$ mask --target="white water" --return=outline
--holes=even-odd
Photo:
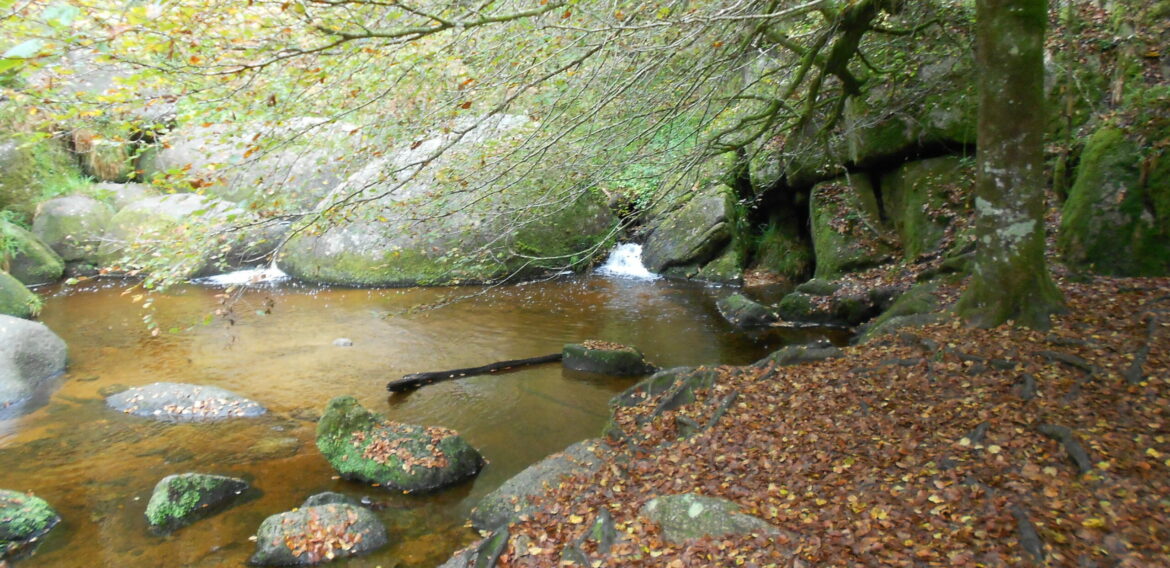
[[[276,283],[287,279],[288,275],[272,264],[268,267],[247,269],[196,279],[195,283],[221,286],[248,285],[255,285]]]
[[[597,274],[613,277],[646,280],[655,280],[661,277],[649,271],[642,263],[642,246],[634,243],[623,243],[614,248],[605,263],[596,270]]]

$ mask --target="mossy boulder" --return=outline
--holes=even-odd
[[[1075,180],[1064,206],[1058,242],[1067,263],[1100,273],[1127,276],[1157,276],[1170,274],[1170,157],[1165,150],[1140,145],[1118,127],[1104,126],[1090,136],[1082,153]]]
[[[650,500],[640,510],[640,515],[660,526],[665,541],[675,544],[682,544],[687,541],[707,537],[717,538],[722,536],[745,535],[781,535],[781,530],[759,518],[741,512],[741,507],[736,503],[723,499],[690,493],[682,494],[661,496]]]
[[[653,272],[665,272],[671,268],[682,269],[685,273],[690,266],[692,272],[717,256],[732,239],[735,208],[731,189],[724,185],[718,184],[708,187],[695,195],[687,202],[676,210],[667,213],[651,222],[652,229],[643,247],[643,264]]]
[[[29,399],[48,380],[64,372],[67,360],[67,347],[64,341],[43,324],[5,315],[0,315],[0,411]],[[4,274],[0,272],[0,286],[2,286]],[[0,302],[4,296],[0,291]]]
[[[389,542],[387,531],[379,519],[368,509],[350,504],[338,503],[314,505],[307,502],[296,510],[271,516],[265,519],[257,531],[255,551],[248,562],[253,565],[266,566],[300,566],[315,565],[336,559],[361,555],[386,546]]]
[[[837,292],[841,287],[840,283],[824,279],[814,278],[800,284],[795,288],[795,292],[802,293],[811,296],[831,296]]]
[[[816,323],[836,325],[853,326],[864,322],[881,312],[884,290],[874,291],[835,291],[828,294],[807,293],[799,289],[783,297],[777,307],[777,311],[783,320],[791,322]],[[824,288],[813,290],[820,293],[828,289]]]
[[[754,301],[739,293],[735,293],[716,301],[716,306],[721,315],[734,326],[740,328],[750,328],[767,326],[779,319],[777,314],[772,310]]]
[[[476,475],[484,463],[481,455],[453,430],[392,422],[362,407],[353,397],[341,396],[330,401],[317,426],[317,447],[342,477],[379,485],[388,489],[409,492],[423,492],[437,490],[460,482]]]
[[[530,500],[544,494],[565,476],[580,474],[591,474],[601,468],[602,460],[594,453],[601,442],[598,438],[579,442],[530,466],[508,480],[498,488],[482,498],[471,513],[472,526],[478,530],[493,530],[508,523],[519,515],[530,513],[535,509]]]
[[[741,284],[743,280],[744,264],[744,255],[734,242],[725,247],[720,254],[700,268],[693,278],[700,281],[718,284],[729,284],[734,285]]]
[[[118,211],[111,219],[103,242],[99,248],[98,257],[107,266],[126,260],[132,267],[159,252],[176,255],[173,269],[179,277],[191,277],[205,272],[230,252],[240,235],[216,235],[231,221],[244,220],[244,212],[228,202],[195,194],[172,194],[142,199]]]
[[[154,489],[145,511],[145,515],[149,525],[156,531],[169,532],[190,524],[211,514],[227,508],[251,487],[245,480],[230,477],[196,473],[186,473],[168,476],[160,480]]]
[[[40,498],[15,491],[0,489],[0,561],[23,555],[36,545],[37,540],[49,532],[60,522],[60,518],[50,505]]]
[[[616,376],[636,376],[653,372],[654,367],[646,362],[644,355],[635,347],[605,342],[587,341],[580,344],[566,344],[563,348],[563,356],[562,363],[565,368],[570,370]]]
[[[902,327],[923,325],[941,320],[941,302],[938,296],[941,283],[937,280],[917,284],[896,299],[890,306],[871,322],[869,322],[857,337],[856,343],[863,343]]]
[[[0,271],[0,315],[14,316],[20,318],[34,318],[39,311],[41,302],[38,296],[29,290],[18,280],[5,272]]]
[[[160,195],[159,191],[149,184],[132,182],[122,183],[103,182],[95,184],[90,188],[89,193],[106,203],[110,204],[115,212],[133,203],[149,197],[155,197]]]
[[[812,188],[810,208],[814,251],[816,262],[815,277],[831,279],[846,273],[871,267],[891,259],[894,248],[885,229],[881,224],[877,201],[872,183],[866,176],[858,174],[818,184]]]
[[[114,213],[111,207],[91,197],[82,195],[73,195],[49,200],[39,205],[32,227],[33,232],[57,253],[65,262],[84,261],[93,261],[97,259],[97,252]]]
[[[60,256],[34,234],[17,225],[0,219],[0,267],[6,269],[9,274],[26,285],[39,285],[55,282],[60,279],[64,271],[64,262]]]
[[[534,126],[525,116],[497,116],[469,129],[456,141],[454,132],[427,140],[371,162],[338,187],[317,206],[321,210],[340,200],[369,199],[363,209],[344,220],[327,221],[294,236],[280,251],[280,268],[298,279],[323,284],[358,286],[405,286],[485,282],[582,266],[583,255],[610,237],[615,220],[600,192],[584,189],[561,189],[535,173],[518,180],[478,165],[496,154],[519,149]],[[532,168],[552,167],[541,162]],[[452,146],[436,156],[445,145]]]
[[[902,244],[904,259],[910,260],[938,252],[946,243],[948,229],[955,226],[956,222],[964,222],[971,217],[970,199],[974,182],[974,163],[972,159],[949,156],[907,163],[881,178],[882,198],[886,212]]]

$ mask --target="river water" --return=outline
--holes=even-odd
[[[477,537],[464,523],[476,500],[525,467],[573,442],[598,435],[607,417],[606,401],[634,380],[584,375],[551,365],[436,384],[405,395],[388,395],[384,383],[408,373],[456,368],[558,352],[565,343],[599,339],[636,345],[658,366],[749,363],[784,343],[806,339],[775,333],[751,336],[733,332],[714,310],[714,301],[731,290],[658,280],[593,276],[492,288],[318,289],[289,284],[244,290],[221,316],[223,288],[187,285],[157,297],[152,310],[162,332],[152,337],[127,282],[97,280],[66,289],[47,289],[42,320],[70,345],[70,366],[58,389],[37,409],[21,417],[0,420],[0,488],[32,492],[50,502],[65,519],[22,566],[242,566],[254,548],[248,539],[266,516],[294,508],[313,493],[330,490],[383,502],[378,513],[390,532],[392,545],[370,556],[333,563],[353,567],[433,567]],[[483,453],[490,463],[474,481],[430,495],[401,495],[338,479],[314,446],[314,420],[330,397],[348,394],[393,420],[454,428]],[[158,381],[188,382],[224,387],[262,403],[271,411],[263,417],[208,424],[161,424],[107,410],[101,393]],[[165,475],[193,471],[248,478],[260,496],[167,536],[150,535],[143,514],[152,486]],[[431,310],[416,308],[469,294],[476,296]],[[353,340],[350,348],[333,345],[338,337]]]

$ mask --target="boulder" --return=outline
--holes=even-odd
[[[938,252],[946,243],[947,231],[958,222],[965,222],[973,216],[969,204],[974,182],[974,159],[948,156],[906,163],[881,178],[881,191],[885,211],[902,243],[904,258],[912,261],[922,256]]]
[[[227,390],[218,387],[166,382],[157,382],[141,387],[131,388],[108,397],[105,401],[109,407],[128,414],[168,422],[206,422],[223,420],[231,418],[254,417],[266,413],[266,409],[258,403]]]
[[[438,568],[493,568],[502,554],[508,547],[510,534],[506,525],[498,528],[486,537],[456,552]]]
[[[157,130],[173,120],[176,111],[177,97],[172,93],[160,89],[155,81],[141,81],[137,76],[141,70],[129,64],[117,61],[91,49],[77,48],[66,52],[57,60],[34,73],[28,80],[30,87],[37,89],[50,89],[59,96],[70,96],[92,101],[99,100],[120,113],[118,117],[135,123],[141,131]]]
[[[810,207],[813,242],[816,264],[815,274],[817,278],[831,279],[848,272],[865,269],[879,264],[891,258],[893,249],[882,226],[872,183],[863,175],[852,175],[817,184],[812,190]]]
[[[158,531],[169,532],[187,525],[228,507],[250,487],[248,483],[241,479],[222,476],[196,473],[186,473],[164,477],[155,487],[145,510],[145,515],[151,528]]]
[[[740,328],[751,328],[768,326],[779,318],[776,313],[767,307],[755,302],[738,292],[717,301],[716,306],[721,315],[734,326]]]
[[[350,505],[355,506],[362,506],[358,500],[339,493],[327,491],[313,495],[306,499],[301,507],[309,507],[334,504]]]
[[[700,266],[711,260],[722,251],[732,238],[732,228],[735,211],[732,189],[720,184],[711,186],[694,196],[680,208],[666,214],[652,223],[652,230],[643,247],[643,264],[652,272],[664,272],[671,268],[685,271],[688,266]]]
[[[789,322],[812,323],[831,325],[854,326],[864,322],[877,315],[883,307],[881,303],[887,290],[838,292],[827,295],[805,293],[797,290],[782,298],[777,307],[777,311],[782,319]]]
[[[1170,160],[1154,158],[1157,150],[1147,145],[1140,145],[1119,127],[1104,126],[1090,136],[1081,155],[1074,183],[1064,204],[1058,243],[1067,262],[1099,273],[1123,276],[1160,276],[1170,274]]]
[[[10,558],[21,556],[35,546],[38,539],[46,534],[60,522],[60,518],[48,503],[38,497],[9,490],[0,489],[0,564]]]
[[[0,220],[0,267],[4,267],[10,275],[25,284],[31,286],[52,283],[60,279],[64,271],[64,263],[62,258],[36,236],[23,228],[4,220]]]
[[[608,236],[615,220],[599,191],[558,189],[531,172],[524,179],[511,179],[512,172],[491,172],[478,164],[518,148],[529,136],[534,125],[524,116],[495,116],[474,127],[469,123],[459,123],[451,133],[428,139],[372,162],[350,178],[317,206],[321,210],[342,199],[370,199],[360,212],[344,222],[331,222],[296,235],[280,250],[279,266],[297,279],[324,284],[378,286],[400,286],[482,282],[564,269],[572,259],[592,250]],[[542,163],[531,167],[552,167]]]
[[[711,537],[715,538],[732,535],[781,535],[781,530],[759,518],[739,512],[741,507],[732,501],[690,493],[657,497],[647,502],[640,510],[641,515],[660,526],[665,541],[675,544],[682,544],[689,540]]]
[[[114,212],[108,205],[90,197],[81,195],[73,195],[49,200],[38,206],[32,229],[34,234],[41,239],[67,262],[96,260],[98,248],[113,216]]]
[[[696,280],[715,284],[736,285],[743,283],[744,261],[744,255],[734,241],[727,246],[712,260],[703,265],[693,277]]]
[[[871,322],[866,325],[856,339],[857,344],[864,343],[874,338],[904,327],[919,326],[941,321],[941,302],[938,297],[940,281],[928,281],[916,285],[896,299],[890,306]]]
[[[224,257],[240,238],[237,233],[230,236],[213,234],[230,222],[243,218],[244,212],[227,202],[195,194],[172,194],[140,200],[120,210],[110,221],[105,240],[99,248],[99,257],[106,265],[128,258],[133,265],[140,259],[149,257],[161,249],[186,246],[174,269],[182,276],[191,277],[209,270],[215,261]]]
[[[385,527],[371,511],[362,507],[339,503],[312,505],[308,501],[296,510],[271,516],[263,521],[256,534],[256,549],[249,561],[250,564],[264,566],[306,566],[367,553],[387,545],[389,540]]]
[[[0,315],[0,410],[29,399],[46,380],[61,374],[65,370],[67,355],[65,342],[43,324],[5,315]]]
[[[643,375],[653,371],[654,367],[645,361],[644,355],[635,347],[618,344],[591,340],[578,344],[566,344],[563,349],[562,365],[567,369],[571,370],[615,376],[630,376]]]
[[[317,426],[317,447],[342,477],[380,485],[388,489],[409,492],[433,491],[452,485],[476,475],[484,463],[481,455],[453,430],[392,422],[362,407],[353,397],[343,396],[331,400]]]
[[[580,474],[592,474],[602,466],[602,460],[594,453],[601,439],[590,439],[573,444],[561,452],[549,456],[527,468],[511,478],[498,488],[482,498],[471,513],[471,521],[474,528],[483,531],[490,531],[505,525],[518,516],[532,512],[534,508],[530,500],[543,495],[563,477]]]
[[[5,272],[0,271],[0,315],[7,315],[22,318],[31,318],[36,316],[40,310],[41,302],[40,298],[28,289],[22,283]]]
[[[110,203],[115,211],[123,208],[133,203],[149,197],[155,197],[160,194],[153,186],[143,183],[121,183],[104,182],[95,184],[89,191],[103,201]]]

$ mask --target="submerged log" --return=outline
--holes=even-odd
[[[402,392],[412,390],[432,383],[464,377],[514,369],[520,367],[562,361],[562,352],[548,355],[523,359],[502,361],[476,367],[434,372],[428,372],[409,374],[398,380],[392,381],[387,384],[387,390],[391,392]]]

